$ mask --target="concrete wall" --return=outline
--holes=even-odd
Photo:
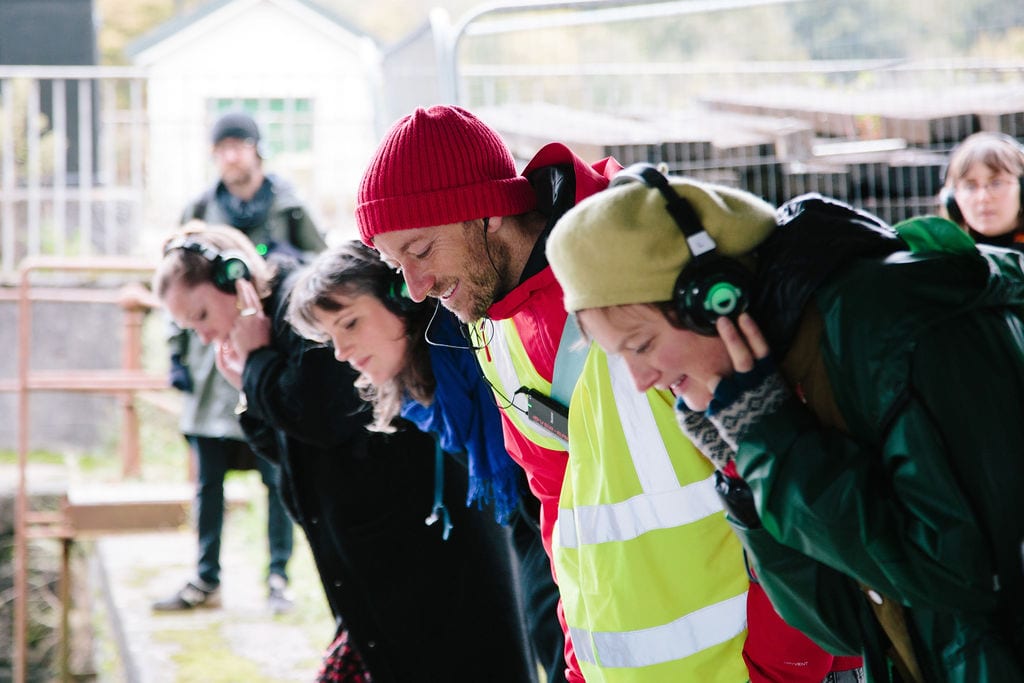
[[[39,370],[116,368],[120,366],[122,313],[119,307],[109,304],[60,303],[37,302],[33,305],[31,370]],[[30,449],[61,450],[67,448],[92,448],[112,443],[120,429],[118,405],[114,396],[46,392],[30,394]],[[18,326],[16,301],[0,300],[0,347],[6,351],[0,355],[0,377],[14,379],[17,374],[17,344]],[[17,446],[17,394],[4,392],[0,397],[0,448],[14,450]]]

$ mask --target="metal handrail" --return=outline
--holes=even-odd
[[[608,23],[641,19],[712,12],[738,8],[803,2],[807,0],[687,0],[683,1],[633,0],[521,0],[486,4],[473,8],[453,25],[447,25],[437,13],[431,15],[431,24],[435,34],[435,50],[439,64],[439,79],[442,101],[460,105],[459,65],[458,60],[459,44],[464,36],[480,36],[563,26],[581,26],[598,23]],[[513,15],[533,12],[565,10],[565,15],[557,19],[547,14],[543,19],[533,20],[516,17],[502,21],[492,21],[481,24],[479,20],[500,15]]]
[[[137,296],[121,298],[97,297],[111,303],[118,302],[124,310],[125,318],[121,368],[109,370],[30,372],[32,301],[55,299],[33,295],[31,274],[38,271],[151,273],[155,267],[152,261],[129,257],[40,257],[25,258],[19,267],[18,288],[18,365],[16,379],[0,383],[0,391],[15,391],[17,395],[18,434],[17,439],[18,481],[15,505],[14,625],[13,678],[14,683],[25,683],[27,670],[28,568],[27,548],[30,523],[53,523],[52,516],[35,515],[28,510],[27,473],[30,423],[29,396],[34,391],[75,391],[119,395],[122,405],[122,430],[121,447],[123,475],[138,473],[139,466],[138,420],[134,405],[135,392],[167,388],[166,379],[145,373],[141,368],[141,327],[144,314],[154,303]],[[65,539],[64,561],[62,565],[62,602],[66,609],[61,622],[62,655],[61,660],[62,678],[67,678],[67,619],[65,598],[68,584],[67,549],[68,525],[58,521],[54,529],[40,535]],[[68,297],[73,300],[87,300],[87,295]],[[81,291],[85,288],[64,288],[63,292]]]

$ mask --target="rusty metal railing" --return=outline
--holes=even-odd
[[[119,397],[122,411],[121,442],[122,472],[126,477],[140,472],[138,424],[135,402],[137,392],[167,389],[167,378],[144,372],[141,367],[141,329],[145,311],[155,303],[140,294],[81,288],[32,288],[32,273],[43,271],[150,274],[155,266],[151,261],[136,258],[112,257],[32,257],[24,259],[19,269],[17,301],[18,307],[17,374],[13,381],[0,379],[0,390],[17,392],[17,456],[18,478],[15,506],[15,588],[13,672],[13,683],[25,683],[27,667],[28,573],[28,542],[30,538],[56,538],[64,542],[61,576],[61,595],[63,610],[61,622],[61,678],[68,680],[68,549],[75,532],[60,513],[34,512],[29,509],[27,483],[30,423],[29,398],[34,391],[59,391],[110,394]],[[124,312],[121,368],[106,370],[30,372],[32,304],[37,301],[70,301],[119,304]]]

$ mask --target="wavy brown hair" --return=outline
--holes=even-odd
[[[352,240],[326,250],[318,256],[299,278],[291,292],[286,319],[302,337],[327,344],[331,339],[318,328],[314,314],[317,309],[334,313],[341,309],[336,296],[372,295],[380,300],[387,310],[402,320],[409,341],[407,358],[403,368],[395,378],[381,385],[373,385],[364,374],[355,381],[361,396],[373,405],[374,421],[369,427],[372,431],[394,432],[393,421],[399,414],[406,394],[425,406],[432,401],[436,385],[430,362],[428,345],[424,337],[433,309],[431,304],[413,302],[402,294],[402,277],[383,262],[377,252],[358,241]]]

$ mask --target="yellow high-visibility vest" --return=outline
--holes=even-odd
[[[748,586],[741,545],[729,527],[713,485],[713,467],[682,434],[676,422],[672,396],[664,392],[637,393],[624,362],[592,345],[570,405],[568,468],[560,496],[554,543],[554,561],[566,619],[579,663],[588,683],[673,683],[689,681],[735,683],[750,679],[741,654],[746,635],[746,593]],[[515,392],[523,386],[548,395],[552,386],[531,364],[512,319],[495,322],[485,350],[477,351],[481,366],[509,420],[530,442],[556,451],[565,448],[559,438],[526,417],[526,397]]]
[[[494,321],[490,335],[480,331],[479,325],[476,333],[481,340],[486,340],[488,348],[477,350],[477,357],[486,379],[494,391],[499,405],[518,431],[533,443],[552,450],[565,450],[564,444],[558,437],[527,417],[527,396],[516,392],[523,387],[536,390],[546,396],[550,395],[551,383],[534,368],[516,329],[514,319]]]
[[[566,617],[578,660],[587,683],[740,682],[750,679],[741,653],[746,636],[746,595],[748,584],[740,543],[728,525],[713,485],[713,467],[682,434],[675,420],[672,395],[661,391],[637,392],[622,358],[606,356],[593,344],[571,402],[569,422],[569,462],[561,494],[554,538],[554,560]]]

